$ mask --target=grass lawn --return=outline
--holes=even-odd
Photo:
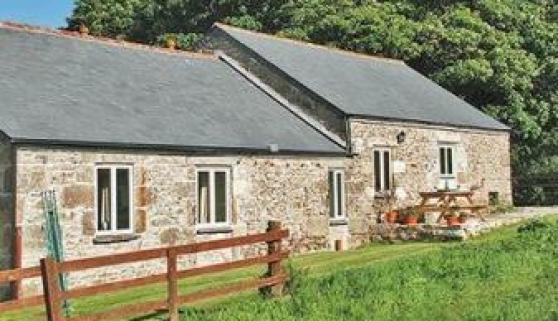
[[[244,321],[287,320],[458,320],[558,320],[558,255],[555,249],[558,236],[540,236],[541,232],[518,234],[516,225],[498,230],[474,240],[463,243],[421,243],[375,244],[356,250],[340,253],[326,252],[295,257],[290,262],[295,271],[292,294],[276,300],[263,299],[253,292],[233,297],[209,301],[187,310],[183,320],[240,320]],[[108,309],[127,303],[164,298],[166,294],[165,284],[127,290],[108,295],[86,298],[73,301],[74,316]],[[262,274],[261,268],[251,268],[186,279],[180,283],[181,293],[189,293]],[[0,320],[13,321],[37,321],[42,314],[39,308],[1,315]],[[552,217],[553,233],[558,234],[557,217]],[[163,319],[163,315],[155,315],[134,320]],[[552,246],[544,247],[545,242],[556,242]]]

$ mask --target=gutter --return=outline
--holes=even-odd
[[[79,147],[88,148],[111,149],[154,151],[175,152],[183,153],[187,152],[204,155],[225,154],[236,155],[240,154],[261,155],[306,155],[329,156],[346,156],[345,150],[335,151],[306,150],[284,149],[275,150],[271,143],[268,148],[250,147],[227,147],[205,146],[190,146],[162,144],[141,144],[135,143],[113,142],[78,141],[66,140],[15,138],[11,138],[10,142],[15,145],[43,146],[64,147]]]
[[[288,100],[262,81],[256,76],[243,67],[235,60],[221,51],[216,51],[217,56],[224,62],[262,91],[308,125],[333,142],[345,149],[347,148],[346,141],[328,129],[323,125],[313,118],[305,114],[300,107],[290,103]]]
[[[429,121],[416,119],[407,119],[387,117],[367,115],[363,114],[350,114],[348,119],[355,120],[362,119],[372,121],[383,122],[398,123],[419,125],[430,126],[445,129],[458,129],[490,131],[495,132],[506,132],[510,133],[517,132],[512,128],[504,124],[502,128],[486,127],[478,126],[462,125],[450,123],[436,122]]]

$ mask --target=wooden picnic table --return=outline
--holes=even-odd
[[[437,220],[438,223],[445,215],[453,212],[467,210],[472,216],[479,216],[483,221],[484,219],[480,213],[481,210],[487,209],[488,206],[475,204],[472,198],[474,193],[473,191],[433,191],[431,192],[418,192],[422,199],[422,200],[418,208],[423,215],[426,212],[440,212],[440,215]],[[435,204],[428,204],[434,199]],[[464,204],[460,200],[465,200],[465,206]]]

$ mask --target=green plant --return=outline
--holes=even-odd
[[[539,219],[532,219],[527,222],[521,225],[517,229],[519,233],[523,233],[534,232],[541,229],[545,229],[549,228],[550,224],[546,222]]]

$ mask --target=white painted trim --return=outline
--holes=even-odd
[[[392,151],[390,148],[382,147],[374,147],[372,154],[372,161],[374,176],[373,188],[375,193],[385,192],[389,192],[393,187],[392,176],[393,172],[392,157]],[[379,161],[380,159],[380,191],[376,191],[376,183],[375,170],[376,163],[375,165],[374,155],[376,151],[380,154]],[[385,152],[388,152],[389,173],[387,175],[389,176],[390,188],[386,190],[385,183],[385,177],[386,173],[384,171],[385,166],[384,157],[383,157]]]
[[[231,207],[232,203],[231,194],[231,168],[227,166],[211,166],[201,165],[196,168],[196,176],[195,195],[196,202],[195,225],[198,229],[199,228],[231,227]],[[215,172],[221,172],[225,173],[226,203],[226,222],[215,222]],[[200,223],[200,214],[199,183],[199,172],[205,172],[209,173],[208,191],[210,200],[209,210],[210,222],[206,223]]]
[[[330,172],[333,176],[333,183],[332,181],[333,186],[328,187],[333,189],[331,192],[333,199],[333,217],[329,216],[330,220],[336,220],[346,218],[346,206],[345,183],[345,174],[343,169],[330,169],[328,172],[328,176]],[[341,200],[338,199],[338,192],[337,188],[339,184],[337,177],[339,173],[341,176]],[[339,200],[341,203],[341,214],[338,210],[339,206]]]
[[[125,164],[114,164],[116,163],[104,164],[100,163],[94,165],[94,199],[95,227],[96,235],[105,235],[126,234],[133,233],[134,225],[134,200],[133,196],[134,186],[134,170],[133,165]],[[111,198],[111,230],[103,231],[98,230],[99,223],[98,202],[98,169],[106,169],[110,170]],[[130,227],[127,229],[117,229],[116,208],[117,210],[116,197],[116,169],[128,169],[129,191],[129,217]]]
[[[445,179],[452,179],[456,178],[456,162],[457,158],[456,151],[456,144],[440,143],[438,145],[437,153],[437,157],[440,158],[440,151],[442,148],[447,149],[451,149],[451,153],[452,157],[451,156],[452,168],[452,173],[442,174],[441,171],[441,159],[438,159],[438,174],[440,178]],[[446,162],[445,166],[447,171],[447,169],[449,164],[449,159],[447,156],[447,152],[445,152],[446,154]]]

